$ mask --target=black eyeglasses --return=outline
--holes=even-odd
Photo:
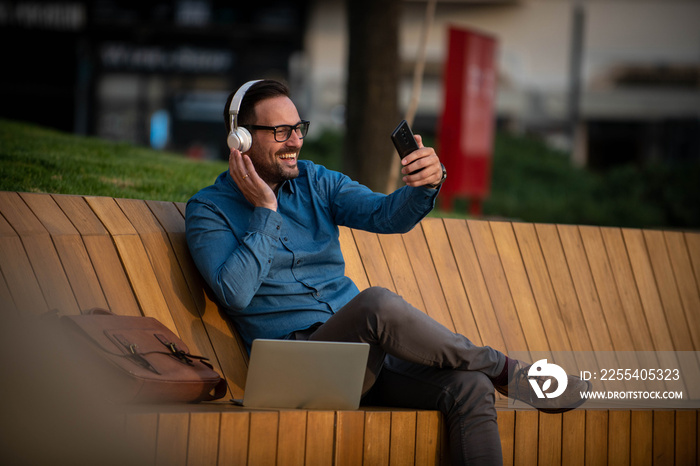
[[[246,128],[261,130],[268,130],[273,131],[275,140],[277,142],[285,142],[291,137],[292,131],[296,132],[299,139],[303,139],[307,134],[310,122],[302,119],[298,124],[293,126],[291,125],[264,126],[260,125],[245,125]]]

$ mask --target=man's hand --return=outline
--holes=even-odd
[[[262,207],[276,211],[278,206],[276,197],[273,191],[267,183],[261,179],[257,173],[251,160],[247,155],[242,155],[240,151],[235,149],[230,151],[229,162],[229,173],[240,190],[247,200],[256,207]]]
[[[401,160],[402,166],[403,181],[408,185],[414,187],[436,184],[442,179],[442,167],[438,156],[433,148],[427,148],[423,146],[421,136],[415,135],[416,142],[418,143],[419,149],[409,154]],[[419,173],[411,174],[415,171],[424,168]]]

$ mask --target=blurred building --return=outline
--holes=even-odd
[[[0,40],[4,72],[0,76],[0,116],[27,120],[73,132],[167,148],[201,157],[225,156],[221,106],[228,93],[245,80],[262,76],[284,78],[290,82],[299,111],[312,122],[310,138],[329,127],[343,128],[348,34],[344,0],[263,0],[255,2],[188,0],[0,1]],[[442,108],[442,78],[449,25],[484,31],[499,40],[497,107],[499,124],[514,131],[541,134],[550,144],[572,151],[577,162],[603,167],[627,161],[700,158],[700,0],[439,0],[427,47],[425,77],[415,127],[426,134],[435,131]],[[400,52],[404,66],[400,92],[402,105],[408,105],[413,70],[426,11],[426,0],[402,0]]]
[[[30,1],[0,2],[0,40],[4,72],[0,76],[0,116],[30,121],[67,131],[181,151],[197,157],[220,157],[225,151],[225,131],[223,123],[223,106],[229,93],[244,80],[259,76],[288,78],[290,57],[302,49],[308,0],[243,2],[208,0],[160,0]]]
[[[700,0],[439,0],[427,47],[427,60],[421,98],[415,125],[419,131],[434,131],[442,105],[442,78],[449,26],[467,27],[495,36],[499,40],[497,107],[499,125],[515,131],[539,134],[553,145],[573,152],[579,163],[602,167],[623,162],[670,158],[679,159],[700,159]],[[311,97],[312,121],[335,122],[342,113],[347,33],[344,16],[344,0],[317,1],[311,11],[305,45],[306,75],[313,93]],[[426,11],[426,0],[404,0],[400,52],[404,64],[400,101],[408,105],[413,70]]]

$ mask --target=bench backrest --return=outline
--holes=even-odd
[[[396,292],[449,328],[502,351],[700,351],[700,233],[430,218],[406,235],[381,235],[341,228],[341,244],[347,265],[346,273],[361,288],[381,285]],[[72,315],[94,307],[106,307],[119,314],[155,316],[187,342],[191,351],[208,357],[229,382],[230,396],[242,397],[248,358],[240,339],[222,317],[195,268],[185,243],[184,204],[99,197],[0,192],[0,304],[3,312],[41,313],[53,309]]]

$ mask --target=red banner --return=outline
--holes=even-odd
[[[471,201],[471,212],[477,215],[481,214],[481,201],[487,197],[490,191],[491,167],[493,149],[494,119],[494,108],[496,84],[496,71],[495,58],[497,43],[493,37],[477,32],[451,27],[449,31],[449,47],[444,76],[444,104],[439,133],[440,156],[448,172],[448,177],[441,191],[442,208],[451,210],[454,197],[468,197]]]

